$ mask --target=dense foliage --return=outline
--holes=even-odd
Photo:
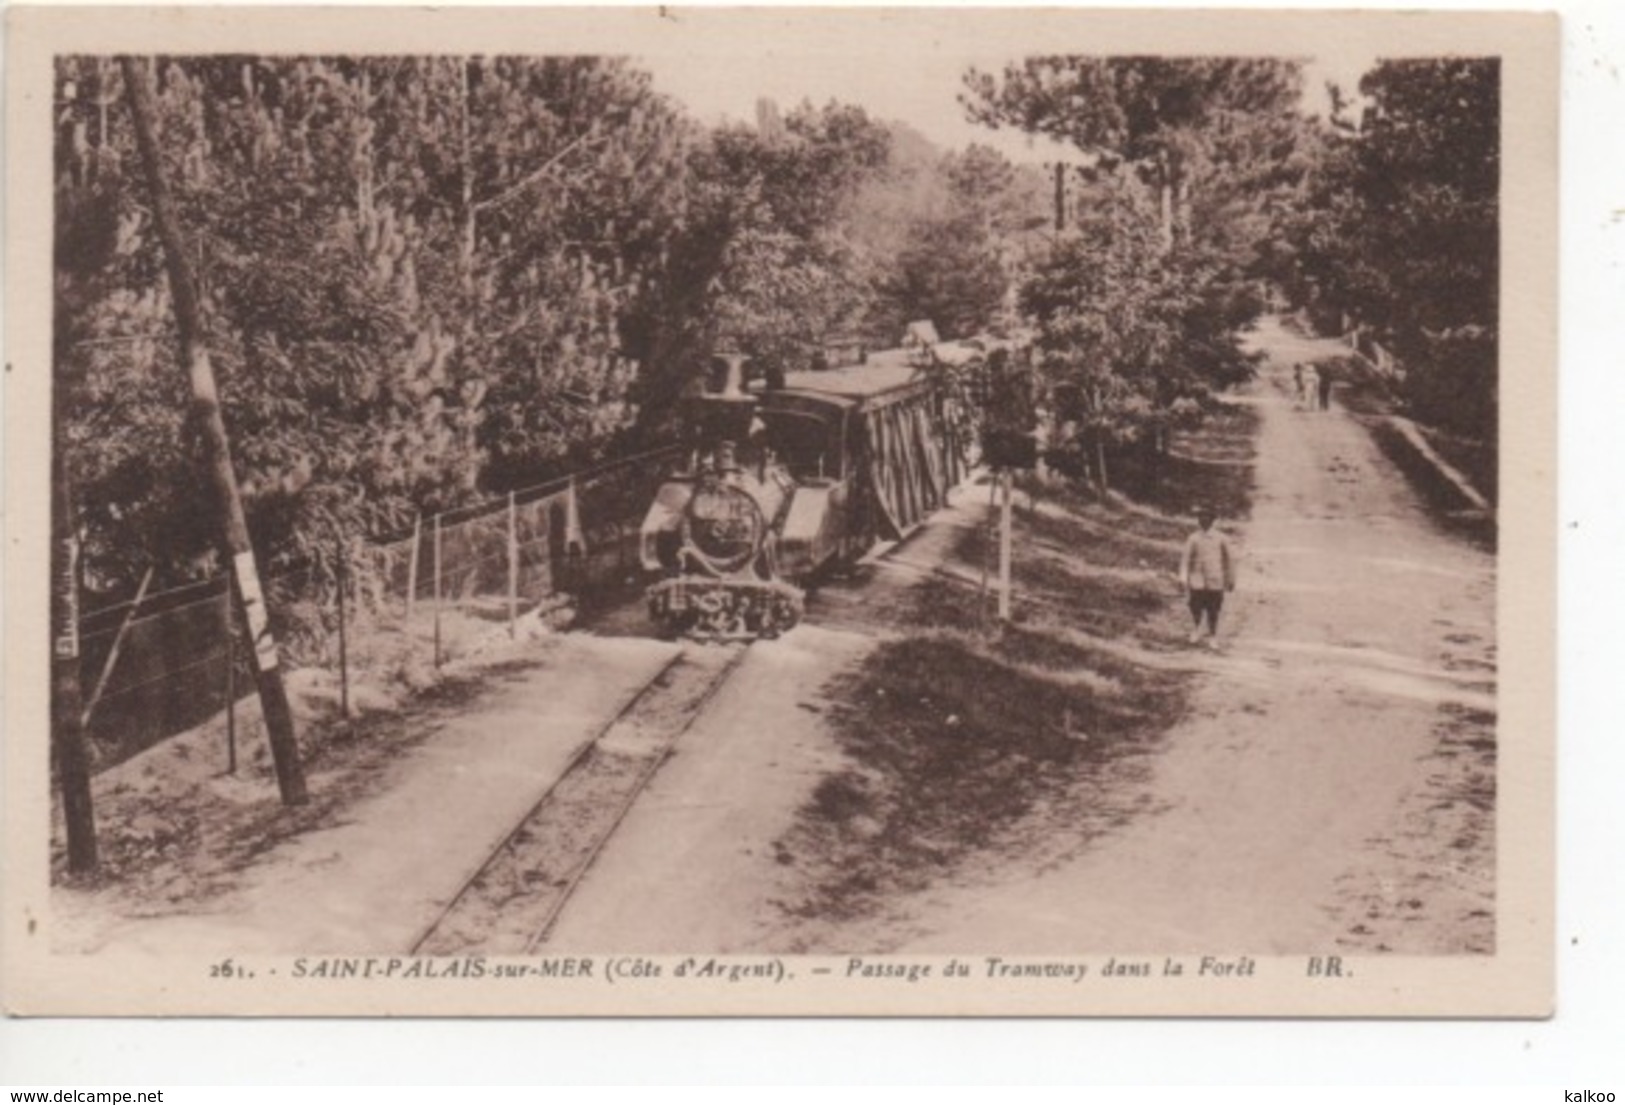
[[[199,273],[221,399],[252,529],[273,565],[308,561],[338,535],[400,529],[416,510],[444,508],[474,494],[482,478],[538,466],[584,443],[599,443],[630,421],[617,331],[620,311],[658,271],[682,203],[682,176],[666,170],[685,153],[686,125],[634,70],[598,59],[527,60],[202,58],[160,62],[157,103],[164,161]],[[68,393],[67,441],[86,515],[90,579],[126,580],[140,562],[177,572],[208,554],[210,523],[192,503],[193,474],[167,291],[116,67],[104,59],[66,59],[59,65],[58,374]]]
[[[1294,62],[1269,59],[1092,58],[1051,55],[1008,66],[1000,77],[975,71],[967,75],[965,103],[972,119],[1053,137],[1075,145],[1073,224],[1033,266],[1020,300],[1036,327],[1039,366],[1071,445],[1080,446],[1102,478],[1109,448],[1162,440],[1164,428],[1197,412],[1204,392],[1244,380],[1251,368],[1237,345],[1237,333],[1261,309],[1260,282],[1267,275],[1279,219],[1301,187],[1314,148],[1311,123],[1301,112],[1301,68]]]
[[[946,338],[1021,327],[1033,333],[1045,393],[1088,455],[1148,442],[1250,370],[1235,341],[1269,283],[1357,321],[1407,360],[1411,399],[1428,416],[1480,431],[1494,423],[1498,73],[1488,61],[1384,62],[1365,79],[1366,118],[1329,128],[1303,113],[1299,64],[1283,60],[1040,57],[965,79],[971,117],[1072,143],[1066,228],[1051,229],[1049,174],[980,146],[946,153],[906,127],[839,103],[762,109],[756,126],[700,127],[628,61],[602,58],[320,58],[215,56],[159,59],[154,65],[161,153],[201,286],[211,356],[254,541],[271,570],[320,562],[336,538],[403,530],[413,518],[669,436],[675,398],[694,386],[714,350],[734,346],[768,370],[809,367],[834,336],[890,347],[912,319],[930,319]],[[154,564],[161,583],[209,570],[215,525],[198,507],[196,462],[167,282],[117,66],[110,58],[61,58],[56,76],[56,365],[63,443],[81,503],[87,581],[97,588],[128,587]]]
[[[931,320],[945,340],[967,338],[990,329],[1010,329],[1016,325],[1012,292],[1034,249],[1033,227],[1048,225],[1044,175],[1039,169],[1016,167],[991,147],[976,145],[943,155],[931,147],[917,148],[912,157],[900,156],[896,148],[886,177],[859,199],[871,204],[860,224],[861,240],[872,245],[878,293],[866,327],[871,334],[893,340],[911,320]]]
[[[1408,369],[1404,388],[1419,414],[1429,420],[1490,441],[1495,437],[1499,222],[1499,69],[1495,58],[1385,61],[1364,77],[1359,88],[1367,102],[1360,120],[1347,118],[1347,104],[1312,180],[1312,194],[1298,214],[1289,236],[1295,264],[1290,274],[1299,297],[1317,307],[1328,326],[1346,315],[1397,354]]]
[[[716,347],[732,344],[781,369],[810,365],[830,334],[849,331],[894,344],[900,318],[951,308],[955,328],[978,330],[1005,296],[1008,281],[986,232],[959,248],[969,288],[935,289],[939,259],[863,233],[860,198],[900,187],[891,129],[851,105],[800,106],[772,126],[699,128],[628,62],[598,58],[317,58],[201,57],[160,59],[154,66],[160,150],[202,289],[209,343],[251,530],[271,569],[322,562],[337,536],[377,534],[409,527],[412,516],[552,475],[668,432],[673,398],[692,385]],[[88,580],[97,587],[131,583],[151,564],[168,580],[208,569],[215,526],[195,502],[196,472],[169,294],[117,64],[106,58],[64,58],[57,71],[57,379],[63,386],[63,437],[83,509]],[[888,221],[905,240],[931,242],[944,213],[933,208]],[[947,162],[931,147],[927,173],[947,193]]]

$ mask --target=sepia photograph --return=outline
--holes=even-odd
[[[1021,1013],[1543,1015],[1551,1011],[1555,329],[1556,19],[1526,15],[1158,17],[1097,11],[582,10],[356,20],[330,11],[273,27],[266,13],[14,12],[8,49],[7,542],[37,521],[7,560],[7,1011],[27,1013]]]

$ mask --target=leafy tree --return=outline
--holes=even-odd
[[[1206,224],[1192,217],[1191,199],[1222,176],[1265,177],[1283,161],[1280,142],[1292,140],[1301,88],[1301,67],[1295,62],[1266,58],[1085,57],[1062,55],[1033,57],[1007,66],[1000,78],[974,69],[966,75],[963,101],[972,119],[994,127],[1010,126],[1070,143],[1107,171],[1125,165],[1157,191],[1164,248],[1171,248],[1177,236]],[[1234,181],[1239,187],[1257,186],[1259,179]],[[1273,155],[1267,159],[1244,156],[1258,151]]]
[[[1196,368],[1204,351],[1205,331],[1223,321],[1203,317],[1202,274],[1171,262],[1162,250],[1160,220],[1153,201],[1143,191],[1119,186],[1104,186],[1084,209],[1075,228],[1038,259],[1021,292],[1021,307],[1037,326],[1034,341],[1040,375],[1054,399],[1057,418],[1071,429],[1061,449],[1076,449],[1104,487],[1108,479],[1108,452],[1129,445],[1158,444],[1169,425],[1196,412],[1207,382]]]
[[[636,393],[647,421],[657,428],[673,409],[670,401],[701,379],[710,352],[729,345],[752,355],[758,370],[808,368],[828,335],[858,327],[872,295],[863,248],[849,233],[846,218],[862,186],[886,165],[891,142],[886,130],[858,108],[831,103],[819,109],[805,103],[785,116],[782,128],[766,131],[735,125],[718,128],[689,157],[685,212],[668,254],[666,277],[639,306],[625,328],[632,347],[644,352],[646,373]]]
[[[474,300],[461,316],[470,329],[464,346],[469,372],[487,386],[481,430],[489,483],[502,487],[599,455],[635,421],[635,361],[645,350],[629,348],[627,323],[653,289],[678,277],[683,261],[673,259],[694,197],[687,170],[697,133],[650,85],[647,76],[614,59],[497,59],[475,66],[471,110],[477,123],[470,202],[477,221]]]
[[[1043,180],[1018,169],[994,149],[977,145],[947,154],[899,124],[892,124],[893,152],[884,172],[871,179],[860,193],[848,235],[864,246],[874,290],[864,329],[875,343],[894,343],[908,321],[929,318],[945,338],[962,338],[1005,324],[1012,291],[1025,258],[1026,233],[1035,223],[1047,225]]]
[[[908,235],[880,291],[891,324],[885,330],[894,341],[908,319],[931,319],[944,339],[966,338],[988,329],[1003,307],[1011,281],[990,231],[973,214],[955,210],[937,219],[919,220],[908,227]]]
[[[83,544],[83,576],[92,591],[134,582],[150,563],[184,575],[191,559],[213,555],[212,529],[188,507],[195,478],[183,425],[187,391],[180,371],[157,372],[152,364],[160,357],[177,357],[162,278],[162,263],[146,211],[131,198],[126,166],[137,166],[133,135],[123,118],[123,84],[111,59],[68,59],[58,62],[56,80],[53,366],[58,418],[54,436],[75,487]]]
[[[452,502],[476,472],[472,438],[409,383],[415,371],[409,312],[392,281],[379,278],[376,251],[355,230],[352,207],[354,85],[340,66],[318,60],[274,61],[213,56],[164,63],[157,102],[163,155],[197,258],[224,415],[234,434],[235,463],[253,531],[271,569],[326,559],[336,535],[399,527],[416,502]],[[142,210],[142,192],[125,181],[118,200],[127,230],[122,246],[129,259],[98,308],[100,326],[147,340],[110,344],[87,358],[86,423],[106,415],[109,393],[127,394],[139,408],[118,419],[122,426],[166,427],[169,441],[146,439],[147,465],[166,464],[149,488],[131,485],[128,466],[93,438],[76,455],[89,469],[87,508],[113,519],[111,546],[126,544],[131,514],[147,514],[151,527],[136,544],[157,563],[175,566],[206,558],[206,524],[189,495],[190,437],[170,413],[177,370],[167,322],[167,284],[157,267],[157,243]],[[107,139],[119,163],[131,163],[128,121],[115,112]],[[130,299],[140,305],[138,318],[118,308]]]
[[[1091,58],[1049,55],[1010,65],[998,77],[972,70],[963,99],[972,118],[994,126],[1011,125],[1076,145],[1082,163],[1074,167],[1076,226],[1036,260],[1021,301],[1037,323],[1040,365],[1104,478],[1108,449],[1136,443],[1161,444],[1166,428],[1198,411],[1203,393],[1244,380],[1252,370],[1235,337],[1262,306],[1255,284],[1268,267],[1277,226],[1310,166],[1312,131],[1299,110],[1300,66],[1277,59]]]
[[[619,325],[637,297],[662,278],[682,210],[688,125],[624,63],[599,59],[359,59],[206,57],[163,62],[158,101],[165,165],[197,252],[210,335],[251,527],[271,567],[324,562],[335,533],[375,533],[408,524],[413,511],[447,508],[489,484],[532,478],[573,451],[596,452],[632,417],[627,401],[633,367],[621,354]],[[58,377],[71,391],[65,429],[89,527],[92,576],[112,582],[133,579],[147,561],[184,574],[207,559],[208,541],[190,496],[189,436],[181,423],[165,282],[140,193],[121,174],[133,148],[115,71],[95,59],[62,59],[57,100],[65,104],[58,139]]]
[[[1370,102],[1359,125],[1341,115],[1311,182],[1311,193],[1289,236],[1301,291],[1321,308],[1350,315],[1396,352],[1407,366],[1405,393],[1423,417],[1488,440],[1494,440],[1498,294],[1499,70],[1495,58],[1384,61],[1362,79],[1361,91]]]

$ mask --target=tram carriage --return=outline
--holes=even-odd
[[[721,384],[693,400],[687,416],[694,438],[687,469],[660,487],[641,528],[641,563],[664,577],[648,589],[651,615],[666,634],[718,639],[773,637],[793,626],[802,614],[805,589],[831,570],[853,563],[880,541],[901,539],[920,525],[970,473],[972,440],[969,407],[947,383],[953,373],[916,364],[904,350],[869,355],[865,363],[837,369],[786,374],[783,379],[743,386],[744,356],[724,356]]]

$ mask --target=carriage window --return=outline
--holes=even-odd
[[[843,473],[838,422],[787,411],[759,411],[758,415],[765,429],[763,440],[782,460],[798,480],[817,477],[838,478]]]

